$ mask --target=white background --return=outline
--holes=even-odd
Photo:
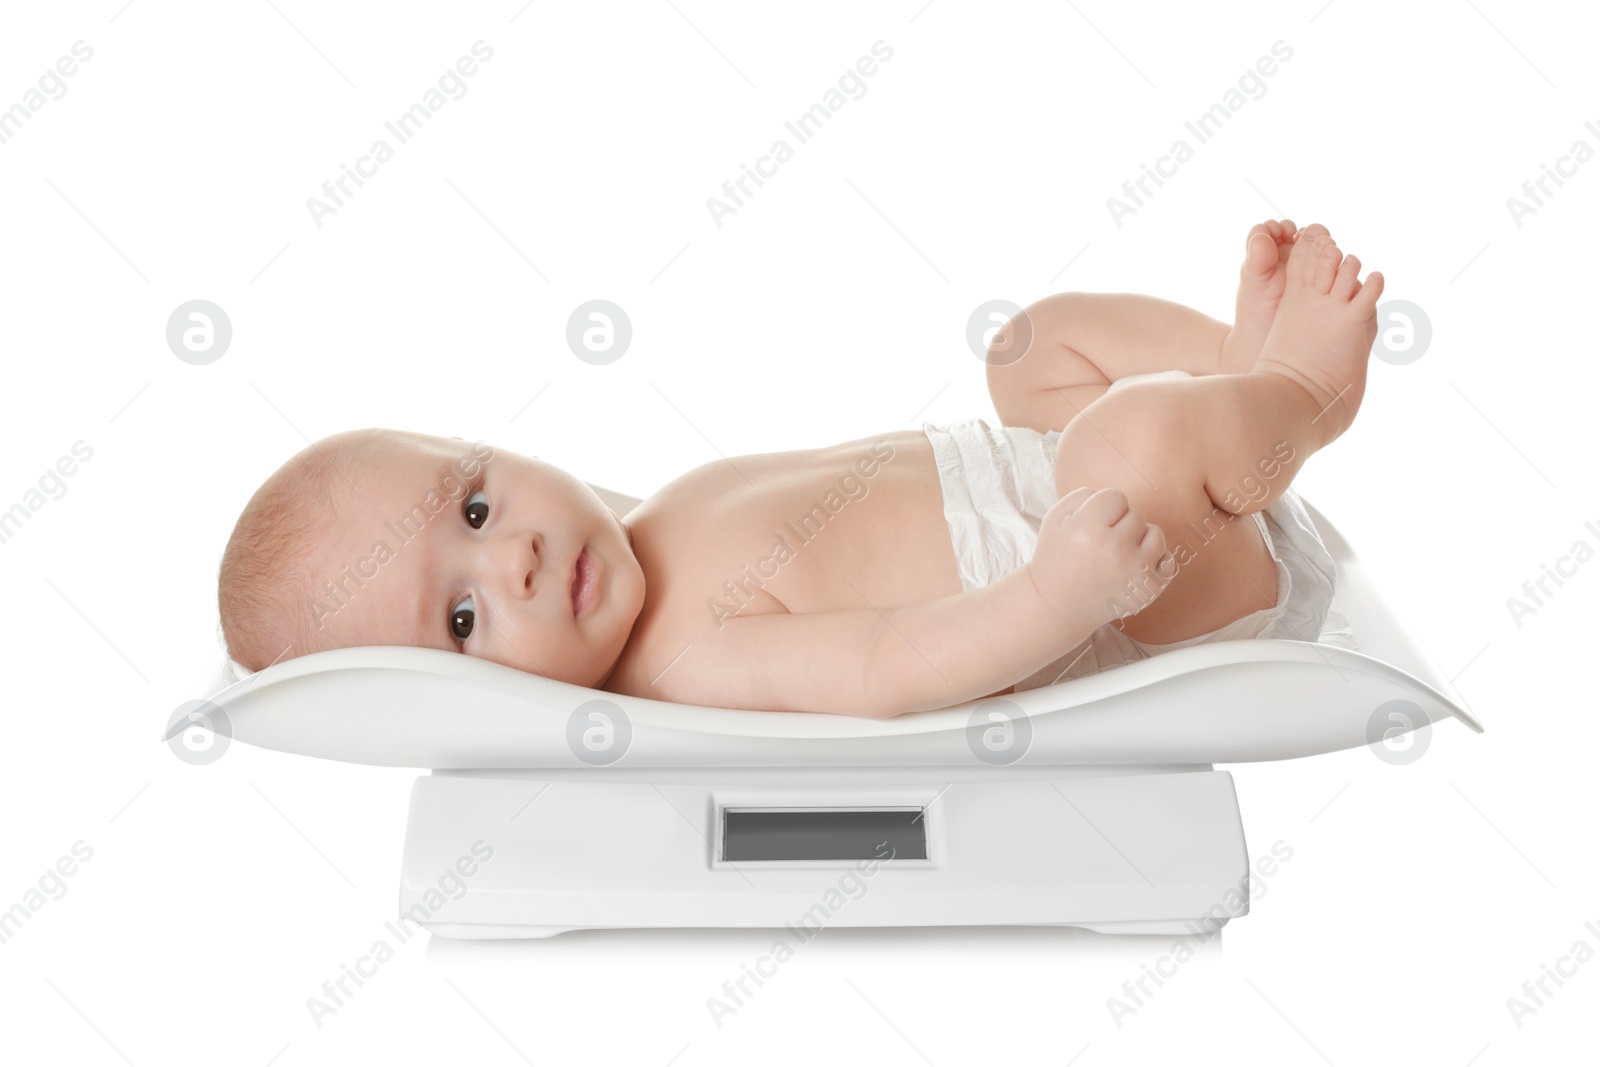
[[[79,39],[95,54],[0,150],[0,309],[5,360],[0,510],[17,502],[80,439],[94,454],[0,551],[6,694],[0,909],[13,905],[80,839],[94,854],[0,951],[0,1059],[97,1063],[535,1062],[1013,1064],[1199,1062],[1495,1064],[1592,1060],[1600,962],[1588,963],[1518,1028],[1505,1002],[1599,925],[1593,675],[1600,562],[1588,563],[1519,628],[1506,601],[1581,540],[1600,547],[1594,456],[1597,160],[1517,227],[1505,201],[1599,122],[1593,14],[1568,3],[1307,1],[1288,4],[932,3],[763,5],[656,0],[618,5],[220,3],[99,0],[73,5],[8,4],[0,18],[0,107],[10,107]],[[806,447],[994,411],[962,331],[974,306],[1070,289],[1150,292],[1228,319],[1246,228],[1277,216],[1321,222],[1433,321],[1432,347],[1410,366],[1374,362],[1361,421],[1296,481],[1382,578],[1392,605],[1489,727],[1481,737],[1447,722],[1417,763],[1394,767],[1365,750],[1234,768],[1252,858],[1281,840],[1294,849],[1253,906],[1118,1027],[1106,1001],[1170,951],[1171,938],[1114,938],[1055,929],[827,930],[719,1029],[705,1002],[768,947],[768,931],[588,933],[498,946],[412,941],[319,1029],[305,1004],[393,918],[409,772],[323,762],[236,745],[214,766],[188,767],[156,739],[215,647],[215,569],[229,529],[254,487],[307,439],[370,424],[486,439],[636,496],[721,455]],[[481,38],[495,53],[454,99],[319,230],[305,204]],[[719,229],[704,204],[881,39],[895,52],[829,125]],[[1294,55],[1145,207],[1116,227],[1105,203],[1281,39]],[[591,367],[565,348],[567,315],[597,296],[627,309],[635,341],[618,363]],[[200,368],[176,360],[163,336],[172,309],[198,297],[223,306],[235,332],[224,358]]]

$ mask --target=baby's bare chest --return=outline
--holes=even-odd
[[[716,629],[725,618],[786,611],[795,614],[893,607],[960,593],[961,585],[943,509],[943,497],[931,446],[922,431],[897,431],[818,449],[739,456],[707,464],[670,483],[629,516],[634,548],[646,578],[646,600],[619,672],[631,657],[652,661]]]

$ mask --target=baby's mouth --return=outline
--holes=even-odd
[[[585,545],[575,561],[569,591],[574,617],[579,615],[589,594],[592,583],[593,567]]]

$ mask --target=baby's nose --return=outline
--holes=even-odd
[[[541,556],[539,543],[536,537],[522,536],[508,547],[508,584],[513,594],[522,598],[530,598],[534,595],[536,578],[541,565]]]

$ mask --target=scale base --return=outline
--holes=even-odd
[[[1067,925],[1105,933],[1209,936],[1249,908],[1249,873],[1242,825],[1230,774],[1208,769],[1100,775],[1092,768],[1032,769],[1032,778],[997,777],[951,782],[933,779],[878,787],[829,781],[829,770],[818,768],[814,780],[767,786],[685,781],[595,781],[602,773],[557,778],[532,771],[490,776],[439,775],[419,778],[413,786],[400,891],[400,917],[442,936],[463,939],[541,938],[576,929],[657,928],[770,928],[779,939],[801,944],[827,926]],[[916,841],[904,835],[880,843],[876,855],[843,838],[805,845],[843,853],[821,858],[729,860],[744,844],[726,833],[726,810],[769,813],[908,812]]]

